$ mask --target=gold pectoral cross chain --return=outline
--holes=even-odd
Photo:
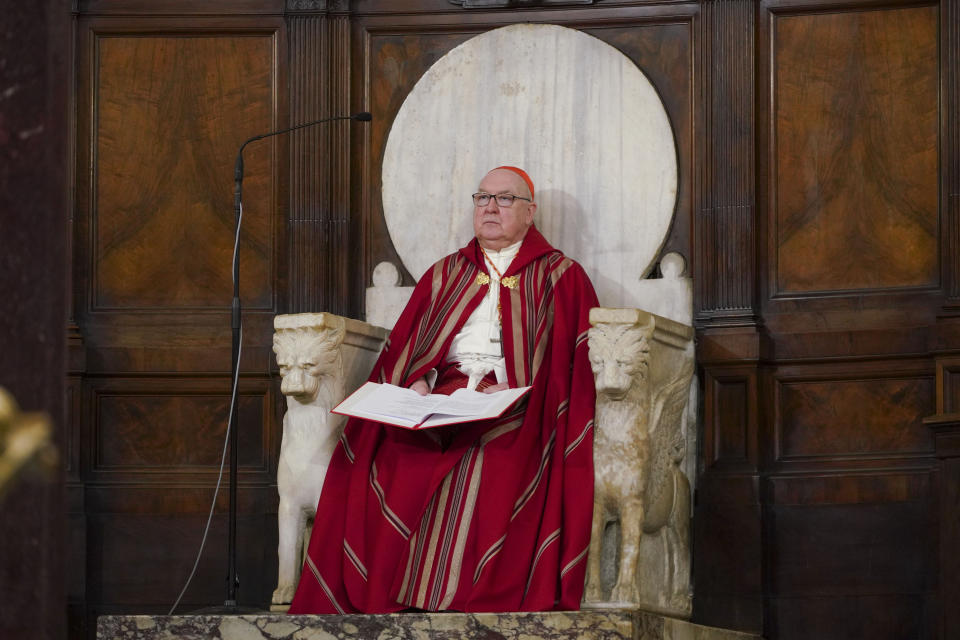
[[[500,285],[510,289],[516,289],[519,284],[519,275],[504,277],[500,271],[486,253],[482,246],[480,248],[489,265],[491,266],[498,276]],[[489,284],[491,277],[486,273],[479,273],[476,278],[476,285],[481,286]],[[502,325],[502,310],[500,300],[498,295],[497,300],[497,307],[498,319]]]

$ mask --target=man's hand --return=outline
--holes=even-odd
[[[501,382],[496,384],[489,386],[483,389],[483,393],[493,393],[504,390],[509,388],[509,384],[506,382]]]
[[[426,395],[430,393],[430,388],[423,376],[409,386],[409,388],[415,391],[421,395]]]

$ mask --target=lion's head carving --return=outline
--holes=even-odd
[[[644,325],[613,323],[598,323],[589,330],[588,337],[589,357],[594,375],[597,393],[615,400],[622,399],[628,392],[635,379],[644,380],[647,375],[649,363],[649,339],[654,329],[654,322],[651,318],[648,323]]]
[[[281,390],[283,394],[303,404],[330,404],[333,390],[328,389],[327,393],[320,393],[325,387],[329,387],[334,378],[340,376],[342,367],[340,347],[345,333],[343,327],[313,326],[303,326],[275,331],[273,345],[282,378]]]

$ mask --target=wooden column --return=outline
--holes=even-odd
[[[290,155],[289,240],[289,303],[287,311],[291,313],[327,311],[348,316],[349,283],[346,246],[348,242],[350,170],[350,126],[362,126],[345,121],[319,125],[291,133]],[[349,75],[349,25],[346,2],[328,2],[324,0],[287,0],[290,78],[290,125],[324,118],[350,114]]]
[[[704,408],[703,443],[695,509],[694,542],[694,622],[760,632],[763,624],[762,535],[758,462],[759,364],[765,353],[765,342],[758,326],[756,303],[757,296],[754,149],[754,3],[749,0],[713,1],[702,1],[697,22],[698,82],[698,158],[695,164],[695,321],[698,332],[697,360],[702,369]]]
[[[945,210],[944,248],[947,259],[943,261],[947,294],[946,309],[960,315],[960,0],[942,0],[942,15],[943,61],[945,72],[945,114],[944,159],[946,184],[943,191],[946,195]]]
[[[700,326],[755,325],[754,302],[756,298],[754,141],[753,123],[754,89],[753,57],[754,41],[754,6],[749,0],[731,0],[726,2],[703,1],[698,21],[700,82],[700,128],[696,182],[697,197],[695,234],[697,255],[695,311]]]
[[[960,600],[960,357],[956,354],[960,341],[960,112],[960,0],[943,0],[941,7],[942,62],[944,70],[944,102],[943,195],[943,269],[945,297],[944,312],[939,318],[930,349],[936,354],[937,413],[923,421],[933,432],[937,462],[937,515],[939,543],[938,606],[938,638],[948,638],[960,628],[960,610],[956,605]]]

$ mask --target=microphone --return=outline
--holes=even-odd
[[[242,154],[245,147],[252,142],[318,124],[341,120],[355,120],[361,122],[370,122],[373,116],[368,112],[361,112],[353,115],[329,117],[254,136],[243,142],[238,151],[235,167],[235,185],[234,196],[235,224],[232,271],[233,275],[233,298],[231,306],[232,349],[231,366],[231,396],[228,423],[229,442],[231,455],[230,464],[230,485],[228,527],[228,567],[226,607],[232,611],[236,610],[237,594],[239,583],[236,572],[237,468],[238,429],[236,428],[237,406],[237,383],[239,375],[240,351],[242,331],[242,319],[239,286],[239,241],[242,216],[242,185],[244,170]]]
[[[360,112],[353,115],[347,116],[338,116],[325,118],[304,123],[283,129],[266,133],[251,137],[242,143],[239,149],[235,167],[235,181],[241,182],[243,177],[243,163],[242,154],[244,149],[249,143],[266,138],[322,123],[340,120],[355,120],[361,122],[368,122],[372,120],[372,116],[370,112]]]

